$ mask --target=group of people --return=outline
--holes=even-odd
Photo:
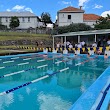
[[[106,40],[107,39],[99,39],[98,42],[94,42],[92,45],[92,47],[101,47],[110,46],[110,39]]]
[[[76,48],[81,48],[85,46],[85,42],[83,41],[77,44],[74,44],[74,45],[70,42],[69,41],[62,43],[58,42],[56,45],[57,48],[61,48],[59,47],[63,48],[64,47],[69,48],[78,47]]]

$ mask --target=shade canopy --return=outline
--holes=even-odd
[[[102,30],[98,30],[86,31],[82,31],[74,32],[70,32],[62,34],[54,35],[51,37],[60,37],[71,36],[84,35],[88,35],[101,34],[109,34],[110,33],[110,29],[104,29]]]

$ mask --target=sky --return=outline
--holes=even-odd
[[[53,23],[56,19],[57,15],[57,11],[67,7],[70,6],[72,6],[76,8],[79,8],[79,6],[83,6],[83,10],[85,10],[85,13],[90,13],[91,15],[91,13],[103,16],[105,17],[108,14],[106,13],[110,14],[110,0],[0,0],[0,12],[5,11],[20,11],[18,12],[25,11],[29,11],[40,17],[41,13],[44,12],[48,12],[51,16]]]

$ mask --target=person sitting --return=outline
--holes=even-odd
[[[107,54],[105,54],[104,57],[106,60],[108,58]]]

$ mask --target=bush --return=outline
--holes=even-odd
[[[75,23],[73,24],[73,23],[67,26],[63,26],[57,27],[53,29],[53,33],[51,34],[59,34],[71,32],[84,31],[92,30],[92,28],[88,25],[87,25],[84,23]]]

